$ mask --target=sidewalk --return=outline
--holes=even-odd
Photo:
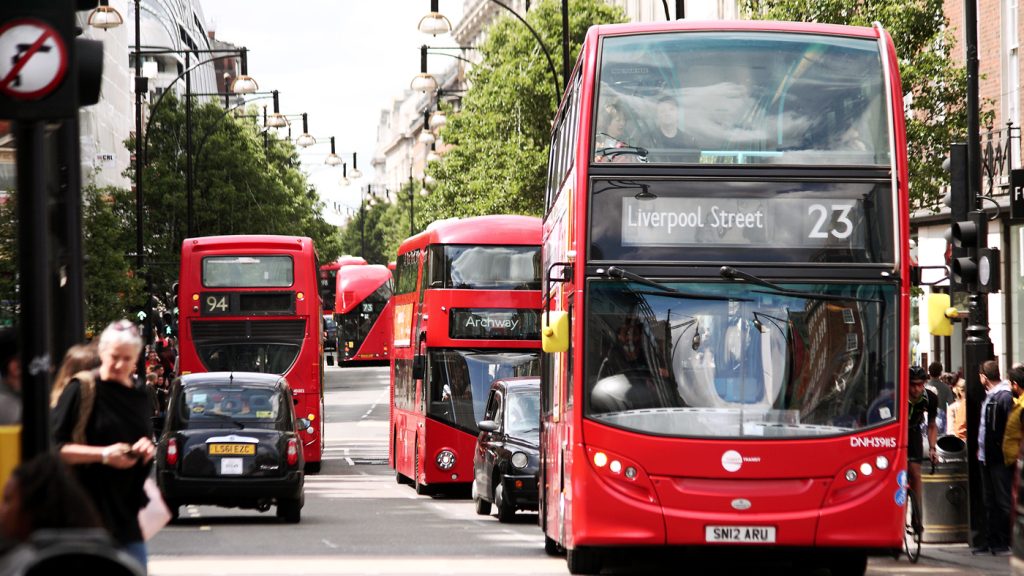
[[[994,576],[999,575],[1008,575],[1010,571],[1009,565],[1011,556],[972,555],[970,547],[966,544],[922,544],[922,558],[926,558],[949,564],[977,569]]]

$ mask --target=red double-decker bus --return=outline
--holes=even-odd
[[[864,574],[867,555],[899,549],[903,538],[907,459],[906,389],[909,294],[907,161],[901,86],[893,42],[883,29],[795,23],[679,21],[592,27],[554,122],[544,223],[545,307],[543,330],[541,519],[548,553],[566,550],[570,573],[596,573],[612,548],[673,546],[788,553],[830,565],[834,574]]]
[[[319,291],[324,316],[333,316],[334,312],[333,308],[335,304],[336,286],[336,276],[338,271],[342,266],[359,265],[367,265],[367,261],[361,257],[348,255],[339,257],[336,261],[324,264],[319,267]]]
[[[259,235],[238,235],[190,238],[183,241],[179,285],[179,365],[182,374],[219,371],[242,371],[281,374],[289,381],[296,402],[295,413],[310,420],[310,426],[301,433],[306,470],[314,473],[320,471],[323,448],[323,417],[322,320],[317,279],[317,261],[312,239],[305,237]]]
[[[495,379],[539,374],[540,247],[541,221],[536,217],[501,215],[437,221],[399,246],[393,302],[394,330],[391,364],[391,425],[389,459],[399,481],[411,482],[421,494],[446,485],[468,486],[473,478],[473,452],[490,385]]]
[[[393,288],[391,271],[384,265],[366,265],[362,266],[343,266],[337,271],[336,278],[337,289],[334,310],[334,319],[337,326],[337,348],[340,362],[351,364],[360,363],[381,363],[389,361],[392,342],[392,328],[391,299]]]

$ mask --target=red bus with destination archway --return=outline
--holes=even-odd
[[[296,402],[295,414],[310,419],[310,427],[300,431],[306,470],[313,473],[320,471],[323,451],[323,427],[322,311],[318,291],[318,271],[316,251],[309,237],[259,235],[237,235],[189,238],[182,243],[179,285],[179,365],[181,374],[221,371],[242,371],[280,374],[287,378]]]
[[[389,361],[392,342],[392,328],[391,299],[393,288],[391,271],[384,265],[364,265],[360,266],[342,266],[336,273],[336,302],[334,308],[334,317],[337,328],[337,347],[339,364],[382,363]]]
[[[495,215],[438,221],[403,242],[398,250],[393,301],[394,328],[391,361],[390,464],[396,471],[397,479],[414,485],[418,494],[447,486],[467,487],[472,482],[474,449],[490,385],[497,378],[539,375],[540,252],[541,220],[533,216]]]
[[[348,255],[339,257],[336,261],[324,264],[319,267],[319,291],[323,309],[324,316],[333,316],[334,312],[333,308],[336,300],[336,276],[338,271],[342,266],[359,265],[367,265],[367,261],[361,257]]]
[[[893,42],[883,28],[755,21],[679,22],[595,26],[589,30],[553,125],[545,217],[540,520],[548,553],[566,552],[570,573],[597,573],[613,549],[642,548],[779,553],[827,565],[837,574],[864,574],[868,555],[890,553],[903,545],[908,431],[906,422],[910,279],[907,162],[901,85]]]

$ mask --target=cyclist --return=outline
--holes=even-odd
[[[920,494],[922,494],[921,465],[924,455],[921,427],[927,412],[927,435],[929,446],[928,457],[935,464],[937,460],[936,444],[937,438],[936,416],[938,400],[936,394],[924,387],[929,378],[927,373],[921,366],[911,366],[909,372],[908,441],[908,475],[914,498],[915,509],[921,510]],[[916,525],[912,527],[919,533],[923,530],[919,517],[914,519]]]

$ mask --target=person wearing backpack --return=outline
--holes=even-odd
[[[144,491],[144,484],[150,470],[155,452],[148,396],[143,385],[135,381],[134,375],[143,343],[136,326],[126,319],[111,324],[100,334],[98,349],[101,364],[96,370],[79,372],[72,377],[58,399],[51,415],[51,426],[61,459],[70,466],[91,498],[107,529],[121,549],[146,566],[146,549],[138,518],[139,510],[145,507],[149,500]]]

